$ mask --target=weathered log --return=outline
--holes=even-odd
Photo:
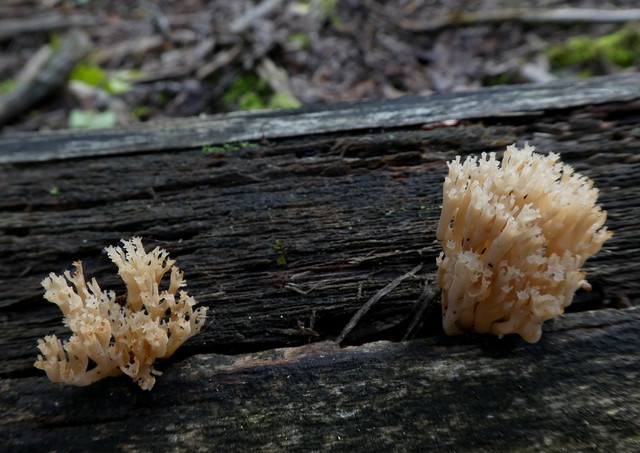
[[[340,350],[332,342],[233,356],[206,354],[194,356],[168,369],[151,392],[145,393],[124,378],[112,378],[84,388],[64,387],[37,377],[3,380],[0,409],[5,414],[0,425],[7,451],[192,451],[226,449],[232,451],[579,451],[639,451],[640,408],[638,339],[640,335],[640,310],[636,308],[625,311],[605,310],[577,314],[549,323],[539,344],[481,338],[430,339],[401,343],[379,342]]]
[[[188,120],[127,131],[64,132],[0,138],[0,317],[0,376],[3,380],[1,437],[14,449],[78,450],[151,449],[155,443],[177,450],[257,445],[266,450],[332,447],[370,450],[369,443],[410,450],[438,446],[457,450],[492,449],[584,450],[593,443],[623,451],[635,445],[638,427],[638,310],[601,310],[639,303],[640,287],[638,280],[638,183],[640,135],[637,130],[640,76],[629,75],[539,86],[508,87],[463,94],[335,106],[313,111],[238,114],[202,120]],[[594,291],[577,295],[572,310],[598,310],[567,314],[549,325],[540,344],[528,345],[517,339],[495,340],[479,336],[443,337],[437,304],[428,305],[418,340],[406,343],[378,343],[342,350],[328,346],[371,295],[423,262],[423,268],[376,303],[342,344],[402,339],[426,281],[433,278],[438,247],[434,240],[446,160],[457,154],[502,150],[508,144],[526,139],[541,152],[554,151],[596,182],[614,236],[586,266]],[[212,314],[204,331],[184,345],[149,395],[115,377],[84,389],[54,386],[34,367],[36,339],[50,333],[67,336],[56,307],[43,300],[40,282],[49,272],[61,273],[80,258],[88,276],[95,276],[105,289],[124,290],[102,248],[139,234],[147,245],[166,248],[185,272],[190,291]],[[103,446],[70,442],[82,433],[103,441]],[[451,128],[437,122],[449,117],[460,121]],[[272,349],[326,341],[296,349]]]
[[[243,112],[193,119],[176,120],[162,124],[135,124],[132,128],[104,131],[58,131],[36,134],[23,134],[0,140],[0,163],[32,162],[106,155],[138,154],[144,151],[160,151],[255,140],[269,140],[335,132],[348,132],[351,137],[354,131],[383,130],[412,126],[452,119],[470,119],[522,117],[525,121],[532,116],[542,116],[547,111],[601,104],[637,100],[640,94],[640,74],[633,74],[599,77],[575,81],[562,81],[538,85],[504,86],[472,92],[440,95],[429,98],[419,97],[408,97],[387,101],[373,101],[350,103],[340,103],[318,109],[308,108],[287,111]]]

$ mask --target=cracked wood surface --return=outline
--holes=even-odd
[[[415,96],[390,100],[343,103],[317,108],[311,107],[286,111],[238,112],[206,118],[175,120],[160,124],[137,124],[129,129],[102,131],[57,131],[35,134],[25,134],[0,140],[0,163],[34,162],[83,157],[95,157],[103,155],[139,154],[143,151],[160,151],[234,142],[295,137],[333,132],[353,132],[376,128],[385,129],[412,126],[452,119],[525,116],[553,109],[637,100],[640,95],[640,74],[596,77],[582,80],[513,86],[503,86],[472,92],[438,95],[428,98]]]
[[[107,379],[85,388],[57,386],[40,377],[3,380],[0,407],[4,414],[0,427],[8,451],[209,451],[220,449],[232,451],[542,451],[546,452],[585,451],[639,451],[640,406],[638,338],[640,334],[640,311],[637,307],[626,311],[612,310],[579,313],[547,323],[541,342],[531,345],[521,341],[458,337],[414,340],[406,343],[377,342],[339,350],[333,341],[233,356],[213,354],[197,355],[169,367],[151,392],[143,392],[127,378]]]
[[[541,86],[513,87],[386,103],[365,103],[331,107],[312,113],[259,113],[146,126],[140,131],[71,132],[0,138],[0,322],[0,358],[2,434],[14,450],[68,450],[70,441],[84,432],[104,441],[105,449],[150,451],[156,441],[168,449],[195,450],[213,446],[255,445],[266,451],[304,447],[366,450],[365,434],[390,449],[394,444],[408,450],[427,446],[471,451],[473,444],[485,449],[582,450],[591,442],[622,451],[638,443],[638,321],[637,310],[601,310],[638,304],[638,230],[640,77],[623,76]],[[599,310],[564,315],[537,346],[514,339],[499,341],[477,336],[443,337],[438,306],[429,306],[418,340],[406,343],[369,343],[376,340],[399,340],[404,335],[425,282],[435,274],[435,232],[446,162],[457,154],[502,150],[508,144],[527,140],[541,152],[556,151],[579,171],[595,180],[614,236],[586,266],[594,291],[577,294],[572,310]],[[104,289],[123,289],[102,249],[132,235],[141,235],[146,245],[166,248],[184,271],[190,293],[211,310],[206,328],[177,352],[152,392],[142,394],[117,377],[83,389],[53,385],[35,369],[36,339],[52,332],[67,337],[57,307],[43,300],[40,281],[50,272],[62,273],[76,259],[83,260],[87,277],[95,276]],[[423,262],[423,268],[379,301],[342,343],[367,345],[341,350],[329,346],[355,312],[377,291]],[[448,111],[461,122],[451,128],[437,124]],[[255,136],[255,118],[268,118],[270,126]],[[78,443],[77,450],[99,450],[102,444]],[[522,368],[526,384],[519,390],[514,377]],[[324,131],[320,121],[310,128],[307,114],[328,122]],[[240,132],[230,136],[224,126],[229,119]],[[455,356],[454,372],[441,364]],[[385,127],[370,118],[392,118]],[[407,102],[424,110],[416,115]],[[298,354],[306,360],[284,360]],[[470,425],[476,434],[462,435]],[[458,402],[453,387],[462,391]]]

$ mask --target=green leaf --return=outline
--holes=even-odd
[[[640,31],[636,25],[631,24],[615,32],[595,39],[587,36],[582,35],[573,37],[564,44],[550,48],[547,53],[554,68],[560,68],[577,64],[595,66],[600,61],[606,61],[623,68],[629,67],[640,62]],[[591,70],[586,69],[590,75]]]
[[[301,33],[294,33],[296,32],[290,34],[287,41],[298,46],[304,50],[309,50],[311,45],[311,41],[308,35]]]
[[[277,108],[281,109],[294,108],[300,107],[301,103],[296,99],[287,94],[283,93],[275,93],[270,99],[268,104],[268,108],[276,109]]]
[[[94,129],[109,128],[115,126],[117,122],[117,116],[114,111],[108,110],[104,112],[100,112],[89,110],[73,109],[70,114],[69,119],[69,127],[73,129]]]
[[[80,63],[74,67],[70,75],[70,80],[76,80],[95,87],[101,87],[107,80],[107,75],[105,71],[98,66],[85,64]]]
[[[70,75],[70,80],[80,81],[88,85],[100,88],[110,94],[121,94],[130,90],[132,83],[140,73],[136,71],[116,71],[111,76],[103,69],[96,65],[80,63],[73,70]]]
[[[131,89],[131,84],[127,81],[120,79],[115,78],[107,80],[107,81],[104,87],[105,91],[111,94],[121,94],[126,92]]]

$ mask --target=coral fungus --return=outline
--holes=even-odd
[[[117,297],[113,292],[102,291],[94,277],[89,283],[85,281],[81,261],[75,262],[75,273],[66,270],[63,277],[52,273],[42,282],[47,300],[58,305],[64,315],[64,324],[74,332],[68,341],[63,342],[54,335],[47,336],[37,344],[41,352],[34,366],[45,371],[51,381],[84,386],[106,377],[126,373],[145,390],[151,389],[159,372],[152,367],[157,358],[169,358],[185,340],[199,332],[205,321],[205,306],[193,310],[196,300],[180,288],[185,286],[183,274],[168,257],[168,253],[158,247],[149,253],[145,252],[140,238],[134,238],[128,241],[123,240],[124,250],[119,247],[106,247],[107,254],[118,267],[120,276],[127,286],[126,296]],[[165,273],[171,269],[169,288],[161,291],[159,285]]]
[[[574,172],[572,168],[559,162],[559,155],[552,153],[545,156],[533,152],[534,148],[526,145],[522,150],[513,145],[506,148],[502,162],[497,161],[494,153],[484,154],[479,158],[469,157],[462,163],[459,156],[448,164],[449,173],[445,180],[442,212],[436,235],[444,250],[437,260],[437,282],[442,289],[443,326],[447,334],[458,334],[468,330],[501,336],[516,332],[529,342],[536,342],[540,338],[542,322],[562,313],[571,302],[577,288],[590,288],[580,269],[588,258],[599,251],[611,234],[604,226],[607,214],[596,204],[598,193],[591,180]]]

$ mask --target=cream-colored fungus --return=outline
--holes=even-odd
[[[164,250],[157,248],[146,254],[139,237],[127,241],[123,240],[124,250],[119,247],[106,247],[107,254],[118,267],[120,275],[127,287],[126,297],[117,298],[113,292],[103,292],[95,279],[85,282],[81,261],[75,262],[75,274],[67,270],[62,277],[53,273],[42,282],[47,300],[58,305],[64,314],[64,322],[73,332],[71,338],[63,343],[53,334],[37,342],[41,353],[34,365],[45,371],[51,381],[81,386],[88,385],[100,379],[124,373],[136,381],[142,389],[150,390],[156,381],[154,375],[160,375],[152,366],[157,358],[169,358],[185,340],[199,332],[205,321],[205,307],[192,310],[197,301],[179,288],[186,286],[182,273]],[[164,274],[171,269],[169,286],[167,290],[160,290],[159,285]]]
[[[542,322],[562,313],[571,302],[577,288],[590,288],[580,269],[588,258],[599,251],[611,234],[604,226],[607,214],[596,204],[598,193],[591,180],[574,172],[572,167],[561,163],[557,154],[542,155],[534,152],[534,148],[526,145],[522,150],[511,144],[507,149],[501,162],[496,159],[495,153],[483,153],[480,158],[468,157],[463,163],[459,157],[448,163],[449,173],[444,182],[442,211],[436,235],[444,250],[437,260],[437,282],[442,289],[443,324],[446,334],[458,334],[469,330],[501,336],[515,332],[532,344],[540,339]]]

